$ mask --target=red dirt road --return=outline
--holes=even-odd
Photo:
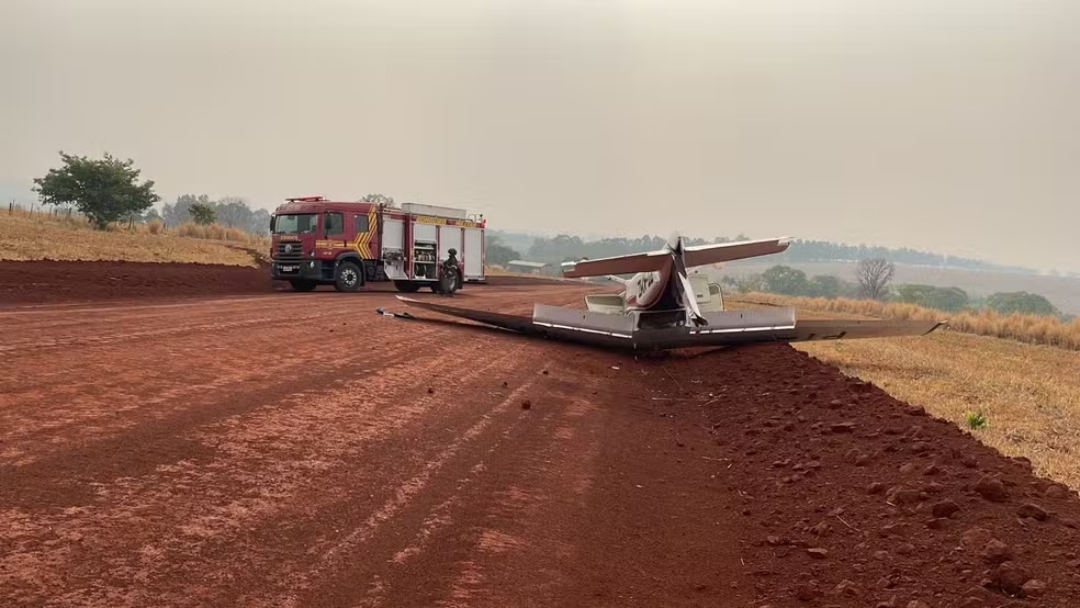
[[[377,316],[376,306],[402,309],[388,293],[253,295],[124,306],[109,304],[18,307],[0,313],[0,606],[700,606],[1076,606],[1080,599],[1079,500],[961,434],[783,345],[643,359],[490,331]],[[526,313],[533,301],[581,305],[579,285],[475,290],[453,302]]]

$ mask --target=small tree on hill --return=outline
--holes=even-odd
[[[803,271],[782,265],[776,265],[763,272],[762,277],[766,291],[784,295],[798,296],[806,294],[808,287],[807,277]]]
[[[202,202],[194,203],[190,208],[190,213],[193,220],[196,224],[207,225],[214,223],[216,219],[216,213],[214,208],[211,204],[207,204]]]
[[[838,277],[830,275],[815,275],[809,283],[809,295],[816,297],[831,298],[836,298],[841,295],[843,288],[841,281]]]
[[[1050,301],[1040,295],[1021,291],[1019,292],[1001,292],[992,294],[986,301],[987,307],[1001,314],[1010,314],[1017,313],[1021,314],[1053,316],[1059,313]]]
[[[859,262],[856,269],[856,278],[860,288],[860,295],[865,298],[880,300],[884,299],[888,295],[891,282],[895,272],[895,267],[893,263],[882,258],[875,258],[871,259],[864,259]]]
[[[60,152],[64,167],[50,169],[46,176],[34,179],[34,189],[44,204],[71,205],[87,217],[97,229],[106,229],[110,223],[140,214],[161,199],[153,190],[154,182],[148,180],[141,184],[137,183],[141,170],[133,168],[133,160],[119,161],[106,152],[103,159],[95,160]]]

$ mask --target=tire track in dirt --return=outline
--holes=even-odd
[[[144,527],[148,522],[137,517],[131,517],[131,513],[145,507],[154,502],[141,500],[139,492],[134,492],[129,495],[130,500],[123,500],[113,509],[115,516],[99,511],[92,513],[84,513],[82,507],[68,508],[64,513],[68,516],[77,516],[83,514],[91,515],[92,519],[110,523],[115,526],[109,533],[122,537],[133,533],[137,534],[136,528]],[[97,488],[99,496],[103,496],[111,502],[116,502],[118,496],[122,495],[124,486],[132,483],[132,479],[147,478],[146,475],[135,469],[126,469],[125,477],[111,483],[100,484]],[[197,458],[206,454],[190,448],[198,442],[193,442],[189,433],[180,432],[174,436],[182,439],[172,438],[173,446],[181,448],[190,456],[195,456],[196,458],[182,461],[174,465],[157,466],[159,472],[163,470],[167,472],[174,467],[185,469],[193,463],[204,459]],[[66,530],[65,534],[72,535],[80,539],[79,544],[84,546],[101,539],[101,535],[95,535],[92,529],[81,529],[76,522],[55,521],[49,523],[50,527],[60,530]],[[131,580],[136,580],[142,582],[156,577],[160,578],[161,572],[145,571],[134,572],[122,559],[118,562],[116,558],[104,560],[116,577],[132,576]],[[158,487],[163,488],[181,488],[180,496],[190,496],[198,490],[189,482],[192,480],[159,478],[153,479],[144,488]],[[142,555],[144,559],[158,562],[169,557],[167,552],[158,547],[148,546],[137,547],[131,546],[128,555]],[[432,332],[431,326],[421,324],[395,323],[394,326],[415,334],[414,338]],[[181,528],[187,526],[189,532],[194,531],[196,536],[203,535],[207,532],[218,532],[205,527],[205,522],[214,522],[214,515],[201,522],[197,521],[192,524],[181,524]],[[219,502],[223,499],[219,491],[212,490],[216,487],[230,487],[233,483],[226,479],[219,479],[215,483],[202,485],[209,490],[208,494]],[[232,453],[225,458],[230,461],[238,462],[245,467],[265,466],[267,462],[253,463],[242,454]],[[388,386],[400,387],[408,385],[407,381],[408,369],[387,381]],[[72,564],[65,566],[61,563],[56,563],[53,571],[67,571],[69,577],[77,578],[74,574],[81,570]],[[439,361],[445,359],[446,352],[439,352],[446,349],[435,349],[428,353],[433,366],[438,365]],[[117,446],[135,438],[130,430],[117,439]],[[249,511],[249,507],[227,504],[226,509],[236,509],[236,513],[244,514]],[[189,424],[183,424],[172,430],[174,431],[195,426],[206,420],[196,420]],[[104,456],[114,444],[104,443],[96,456]],[[83,596],[79,596],[78,592],[73,592],[72,600],[77,599],[81,602],[94,603],[91,599]],[[93,580],[98,575],[92,570],[81,572],[87,581]],[[110,601],[117,601],[121,597],[112,593],[107,593],[103,597]],[[39,562],[34,569],[40,573],[49,571],[44,564]],[[8,513],[7,521],[14,521],[19,519],[19,513]],[[166,455],[173,451],[169,446],[165,446],[159,453]],[[160,426],[163,431],[169,429],[171,421],[166,421]],[[423,348],[425,340],[419,339],[414,341],[418,348]],[[230,416],[235,420],[236,411],[227,411],[222,416]],[[35,530],[24,530],[24,537],[33,536]],[[100,545],[96,548],[99,552],[114,553],[111,551],[105,551],[106,547]],[[186,596],[183,592],[173,597],[178,601]],[[273,500],[279,500],[283,496],[279,495],[269,496]],[[66,455],[78,457],[87,455],[75,453]],[[171,498],[179,498],[173,493],[166,490],[165,495],[173,494]],[[339,387],[329,387],[332,393],[336,390],[340,391]],[[192,442],[181,446],[177,441]],[[32,478],[28,474],[24,479],[28,482]],[[161,458],[160,462],[166,462],[168,458]],[[37,475],[37,480],[41,481],[43,476]],[[148,493],[143,493],[141,497],[146,498]],[[408,358],[409,354],[404,354],[402,358]],[[71,557],[77,562],[77,555]],[[58,555],[58,551],[53,551],[53,555]],[[395,363],[395,361],[386,361],[385,363]],[[20,492],[21,495],[26,496],[26,492]],[[273,484],[273,480],[264,480]],[[24,570],[28,564],[23,563]],[[205,445],[194,447],[203,447],[205,452]],[[222,446],[214,446],[220,450]],[[120,550],[117,555],[124,554]]]
[[[200,411],[190,422],[195,424],[247,408],[243,400],[232,400],[224,407],[214,407],[223,397],[229,399],[237,386],[254,386],[256,394],[310,375],[309,382],[328,380],[358,365],[375,366],[388,357],[408,356],[387,347],[343,348],[340,356],[324,357],[327,338],[312,334],[301,325],[256,337],[257,344],[241,352],[228,344],[246,342],[241,334],[220,335],[230,371],[223,374],[220,367],[207,367],[199,357],[208,354],[204,335],[172,343],[166,348],[153,347],[140,351],[125,348],[82,352],[77,355],[94,357],[93,385],[35,383],[31,391],[12,391],[0,400],[0,420],[9,428],[0,457],[9,462],[27,464],[29,460],[66,449],[68,443],[82,444],[92,439],[113,436],[125,430],[148,424],[171,428],[170,416],[189,416],[188,411]],[[325,313],[319,325],[340,328],[335,344],[356,334],[368,339],[375,336],[340,326],[338,314]],[[417,343],[433,331],[431,327],[418,325],[406,328]],[[73,356],[72,366],[65,366],[63,360],[53,362],[62,378],[82,360]],[[152,384],[154,397],[147,398],[145,393],[124,390],[133,385]],[[137,361],[148,357],[162,362],[149,371]],[[68,437],[58,434],[65,428],[79,433]],[[290,345],[283,354],[276,345],[284,342]],[[43,450],[39,442],[48,440],[48,446]],[[107,394],[109,403],[101,403]]]
[[[480,398],[456,392],[449,397],[429,397],[421,386],[415,395],[381,394],[373,411],[380,412],[389,407],[372,422],[357,448],[342,456],[342,465],[320,472],[319,485],[337,490],[306,498],[303,504],[285,506],[275,518],[264,521],[257,531],[234,541],[256,548],[272,542],[277,546],[271,554],[253,550],[251,558],[260,561],[242,568],[241,577],[258,572],[249,585],[237,584],[238,589],[259,589],[255,597],[216,597],[215,601],[253,605],[279,605],[279,600],[304,587],[312,569],[310,563],[334,565],[334,554],[353,556],[357,553],[356,545],[369,541],[384,525],[400,526],[397,516],[424,488],[428,481],[459,448],[462,441],[469,442],[488,425],[492,412],[506,396],[506,391],[497,391]],[[512,357],[514,353],[500,353],[495,361],[477,367],[472,375],[456,385],[460,390]],[[410,402],[409,407],[389,405],[400,400]],[[361,552],[363,559],[370,560],[370,547]],[[421,418],[436,417],[420,427]],[[357,487],[365,488],[359,495],[354,491]],[[400,384],[395,378],[387,386]],[[436,403],[444,406],[433,410]]]

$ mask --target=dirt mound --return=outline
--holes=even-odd
[[[269,269],[261,265],[257,268],[219,265],[164,263],[143,263],[115,261],[0,261],[0,304],[18,304],[91,301],[214,295],[265,293],[274,291],[276,285],[269,279]]]
[[[708,356],[688,359],[678,365],[682,379],[701,378],[692,388],[712,397],[701,411],[719,452],[706,457],[716,464],[716,474],[740,500],[731,516],[742,520],[746,571],[757,580],[758,605],[983,607],[1072,605],[1071,598],[1080,598],[1080,500],[1064,486],[1035,476],[1026,460],[1009,458],[985,446],[953,424],[929,417],[923,409],[899,402],[875,386],[841,376],[835,369],[789,347],[768,345],[730,352],[727,357]]]

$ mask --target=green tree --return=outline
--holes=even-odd
[[[133,160],[120,161],[106,152],[103,159],[96,160],[60,152],[64,167],[50,169],[46,176],[34,179],[34,189],[44,204],[72,205],[88,218],[97,229],[106,229],[110,223],[140,214],[161,199],[153,190],[154,182],[149,180],[139,184],[140,170],[134,168]]]
[[[190,213],[193,220],[196,224],[207,225],[214,223],[216,219],[216,212],[213,205],[200,202],[197,202],[190,207]]]
[[[808,282],[805,272],[783,265],[776,265],[763,272],[762,276],[765,290],[772,293],[795,296],[804,295],[808,292]]]
[[[226,197],[217,201],[214,207],[215,219],[227,227],[247,229],[252,212],[249,206],[242,198],[234,197]]]
[[[732,278],[737,290],[742,293],[748,293],[765,291],[765,282],[762,275],[756,274],[743,275]]]
[[[497,237],[491,236],[487,236],[486,241],[486,259],[488,264],[505,266],[512,260],[516,260],[521,259],[521,255],[515,250],[501,243]]]
[[[830,298],[836,298],[840,296],[843,290],[843,285],[841,281],[838,277],[830,275],[816,275],[811,280],[808,287],[809,291],[808,295],[815,297]]]
[[[1002,292],[991,294],[985,304],[991,309],[1002,314],[1010,314],[1014,313],[1036,315],[1045,315],[1049,316],[1058,314],[1057,310],[1044,296],[1022,291],[1018,292]]]
[[[915,284],[907,284],[898,286],[896,296],[897,300],[947,312],[958,312],[969,306],[970,298],[965,291],[957,287],[943,288],[929,285]]]

